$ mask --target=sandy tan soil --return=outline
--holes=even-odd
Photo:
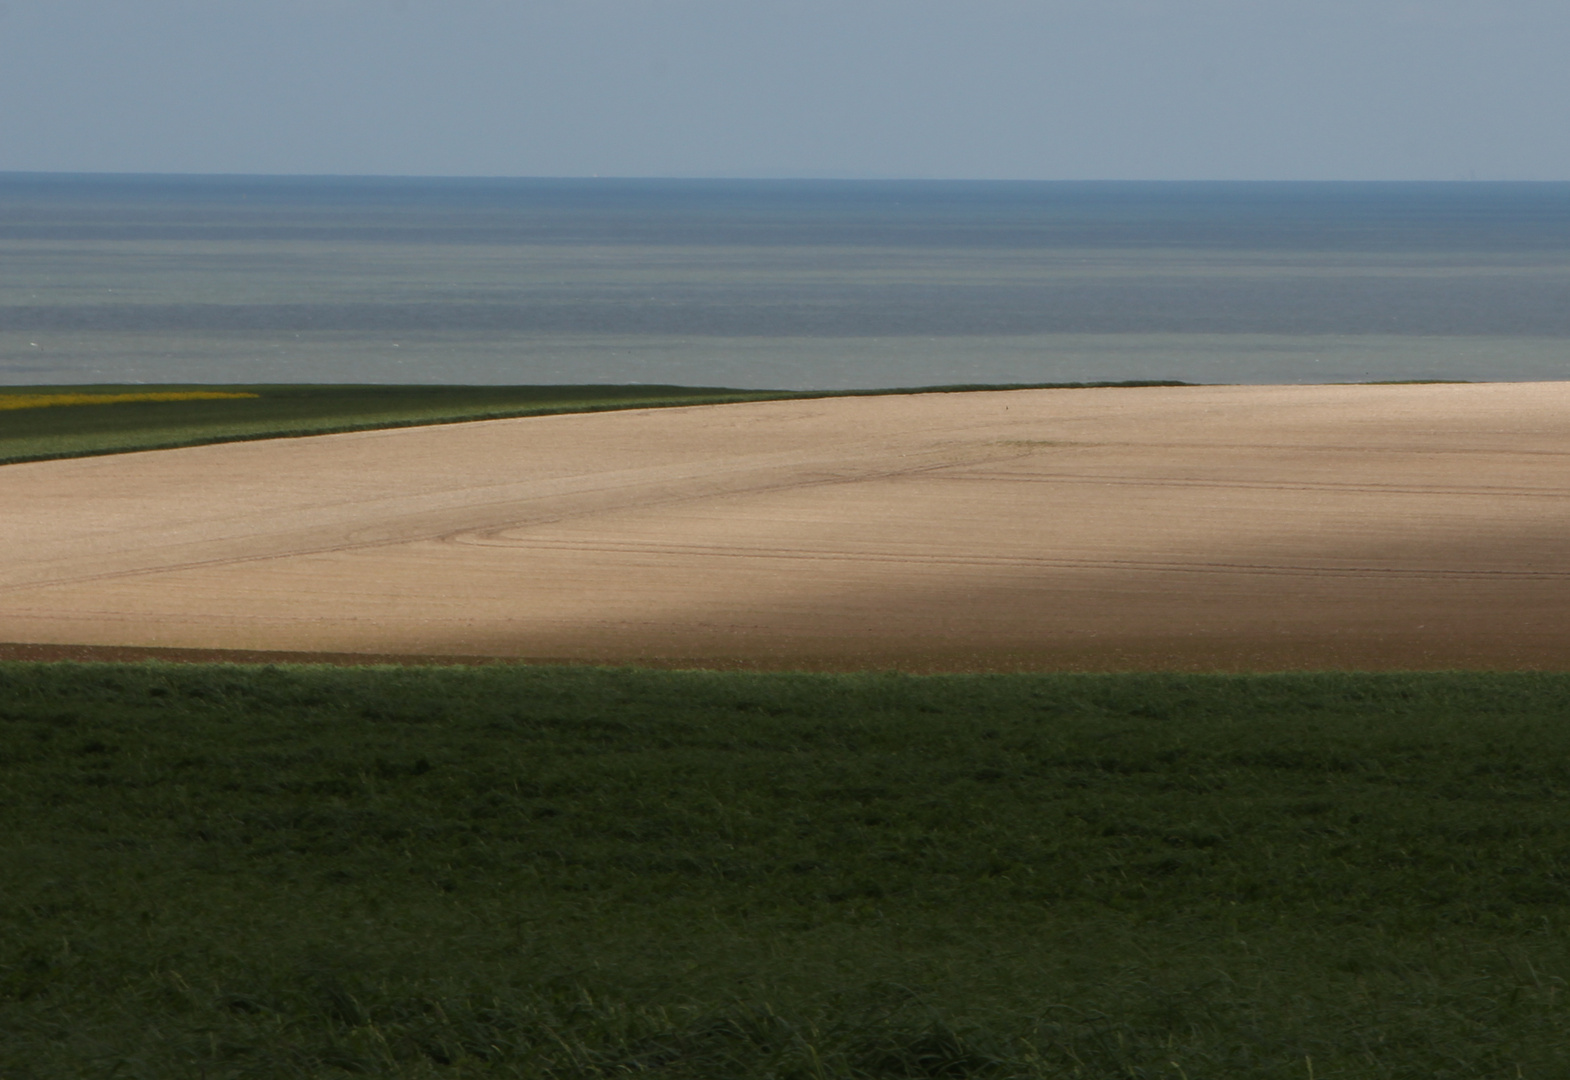
[[[1406,386],[1173,388],[979,393],[783,402],[524,419],[230,445],[0,467],[0,637],[11,655],[61,655],[36,646],[64,646],[553,659],[728,666],[942,670],[1074,669],[1570,668],[1570,383]]]

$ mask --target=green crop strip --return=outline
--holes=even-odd
[[[243,391],[248,397],[137,400],[98,405],[14,410],[0,413],[0,463],[95,455],[216,443],[530,415],[760,400],[780,396],[724,389],[648,386],[466,387],[349,386],[262,386],[234,387],[158,387],[165,395]],[[16,388],[36,397],[66,394],[131,395],[134,387],[46,388]]]
[[[0,396],[13,399],[92,398],[95,404],[59,404],[52,407],[0,409],[0,464],[240,441],[536,415],[869,394],[1031,388],[1020,386],[964,386],[822,393],[647,385],[615,386],[331,386],[327,385],[159,386],[9,386]],[[1045,384],[1041,387],[1183,385],[1169,382],[1133,382],[1112,384]],[[101,403],[112,396],[125,400]]]
[[[410,669],[0,663],[0,1076],[11,1077],[1130,1077],[1541,1077],[1570,1075],[1570,677],[1554,675],[1007,676],[777,675],[517,667]]]

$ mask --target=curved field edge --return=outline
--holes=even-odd
[[[556,414],[846,396],[1023,389],[1185,385],[1171,380],[1107,383],[969,385],[846,391],[778,391],[654,385],[596,386],[461,386],[195,385],[109,384],[86,387],[34,386],[5,387],[4,392],[18,394],[168,392],[247,392],[257,396],[246,399],[124,402],[8,410],[0,415],[0,465],[211,444]]]
[[[1570,1064],[1570,816],[1570,676],[1544,674],[1007,676],[791,675],[504,666],[454,668],[0,663],[0,1074],[21,1076],[772,1077],[1496,1077],[1565,1075]]]

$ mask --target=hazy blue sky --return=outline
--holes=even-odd
[[[515,175],[918,177],[1081,179],[1570,179],[1570,2],[1562,0],[255,0],[0,0],[0,170]]]

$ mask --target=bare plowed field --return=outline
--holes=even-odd
[[[93,655],[91,648],[221,650],[223,655],[280,652],[821,668],[894,667],[910,670],[1433,668],[1570,668],[1570,383],[1395,386],[1208,387],[990,392],[774,402],[493,421],[14,465],[0,469],[0,641],[30,645],[12,655]]]

